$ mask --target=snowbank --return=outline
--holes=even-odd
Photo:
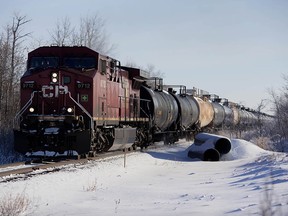
[[[222,157],[221,160],[234,160],[247,158],[251,158],[260,156],[264,154],[270,154],[271,152],[264,150],[252,143],[241,139],[233,139],[232,138],[231,143],[232,144],[230,152]]]
[[[188,158],[187,151],[192,142],[181,142],[168,148],[164,147],[160,149],[151,149],[146,152],[127,154],[126,164],[124,168],[124,157],[120,156],[99,161],[92,161],[85,165],[77,166],[67,166],[58,172],[40,175],[12,182],[0,182],[0,201],[11,195],[23,194],[32,201],[26,213],[30,215],[56,216],[61,215],[107,215],[140,216],[155,215],[159,216],[176,215],[222,215],[232,216],[253,215],[260,215],[264,207],[272,209],[276,215],[288,215],[288,157],[284,154],[274,157],[272,153],[267,152],[250,143],[243,140],[232,140],[232,149],[228,156],[229,161],[205,162]]]

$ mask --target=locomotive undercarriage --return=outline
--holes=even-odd
[[[67,155],[72,155],[75,150],[78,154],[82,154],[90,150],[91,136],[91,131],[84,126],[83,119],[76,116],[67,116],[33,115],[29,116],[29,114],[26,118],[21,121],[20,130],[14,130],[15,138],[15,149],[20,152],[24,153],[41,151],[45,154],[48,152],[53,152],[63,154],[65,151]]]
[[[39,115],[28,115],[23,119],[21,121],[20,128],[14,131],[14,140],[15,150],[24,154],[29,153],[44,152],[41,154],[52,156],[57,154],[74,155],[76,153],[81,156],[94,156],[98,153],[105,152],[109,150],[123,149],[126,148],[146,147],[151,144],[152,136],[148,134],[146,128],[149,126],[141,127],[146,124],[136,122],[129,124],[123,122],[119,125],[101,126],[93,122],[94,128],[91,130],[89,118],[80,116],[70,115]],[[140,128],[138,131],[137,127]]]
[[[146,148],[152,143],[153,143],[153,139],[152,134],[150,129],[149,131],[149,123],[145,122],[137,125],[136,139],[134,145],[136,147],[140,147],[141,149]]]
[[[90,152],[91,153],[94,155],[97,153],[104,152],[108,151],[112,146],[114,141],[113,128],[111,127],[102,127],[100,128],[96,128],[95,131],[95,135],[92,142]]]

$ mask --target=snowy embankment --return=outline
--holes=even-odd
[[[277,212],[277,215],[288,215],[288,158],[286,154],[267,152],[248,142],[241,140],[232,140],[232,147],[231,152],[222,157],[222,161],[216,162],[205,162],[188,158],[187,154],[190,143],[182,142],[172,148],[164,148],[156,150],[149,150],[145,153],[134,153],[127,155],[125,168],[123,156],[111,159],[94,162],[77,167],[70,166],[59,172],[36,176],[25,180],[20,180],[16,182],[0,183],[1,199],[10,195],[21,194],[29,199],[30,203],[27,212],[33,215],[131,215],[158,215],[247,215],[265,215],[261,212],[267,208]]]

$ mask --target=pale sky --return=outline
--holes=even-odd
[[[45,41],[49,39],[49,33],[55,26],[57,19],[68,17],[76,27],[79,23],[79,18],[98,13],[106,22],[106,29],[110,42],[117,46],[112,56],[124,63],[133,62],[144,67],[151,63],[165,75],[164,80],[165,84],[180,84],[185,85],[189,88],[196,87],[244,105],[255,109],[262,99],[269,99],[268,88],[280,89],[284,84],[283,75],[288,73],[288,0],[282,0],[136,0],[50,0],[0,0],[0,26],[2,27],[11,22],[14,11],[26,16],[33,21],[25,26],[35,39]]]

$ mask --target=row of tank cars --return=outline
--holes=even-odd
[[[266,114],[250,110],[238,105],[208,94],[204,94],[195,89],[187,90],[185,86],[164,86],[161,78],[150,78],[148,73],[138,68],[122,66],[118,60],[103,55],[86,47],[46,46],[37,48],[28,54],[27,69],[21,78],[21,108],[15,117],[14,140],[15,150],[21,153],[47,152],[64,153],[70,155],[76,153],[80,155],[95,154],[109,150],[125,148],[130,146],[143,148],[156,142],[173,143],[184,137],[190,138],[201,131],[214,130],[218,128],[248,128],[257,122],[269,119]]]

